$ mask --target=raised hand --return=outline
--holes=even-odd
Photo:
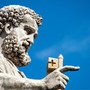
[[[64,72],[71,71],[76,71],[80,69],[80,67],[70,66],[65,66],[61,68],[59,68],[57,69],[53,71],[53,72],[48,75],[43,79],[45,83],[48,90],[55,90],[59,88],[62,89],[62,88],[65,89],[68,81],[69,79],[69,77],[64,74]]]

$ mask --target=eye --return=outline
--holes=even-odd
[[[24,26],[24,30],[28,33],[26,34],[31,34],[35,32],[28,26]]]

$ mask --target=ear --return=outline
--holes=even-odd
[[[5,31],[8,35],[12,30],[12,25],[10,23],[6,23],[5,27]]]

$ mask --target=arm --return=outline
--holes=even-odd
[[[40,80],[34,80],[26,78],[19,78],[12,76],[8,74],[2,73],[0,73],[0,81],[1,79],[0,83],[1,87],[0,85],[0,90],[4,89],[3,88],[7,90],[7,89],[11,90],[9,89],[24,90],[55,90],[59,88],[61,88],[65,89],[66,86],[69,79],[65,74],[62,73],[69,71],[74,71],[79,70],[79,67],[69,66],[65,66],[61,68],[59,68],[57,69],[45,77],[44,79]]]
[[[0,73],[0,90],[4,89],[3,88],[7,90],[7,89],[11,90],[9,89],[23,90],[27,90],[25,89],[32,90],[46,90],[46,88],[45,84],[43,80],[34,80],[26,78],[18,78],[4,73]]]

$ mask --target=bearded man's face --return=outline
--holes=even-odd
[[[37,32],[38,28],[36,23],[30,16],[26,16],[25,18],[25,22],[21,23],[19,27],[17,27],[13,28],[11,32],[6,36],[3,42],[2,47],[4,53],[6,57],[10,60],[17,66],[24,66],[28,64],[29,64],[30,60],[31,61],[29,56],[28,54],[28,50],[31,45],[32,44],[34,43],[34,39],[37,35]]]

